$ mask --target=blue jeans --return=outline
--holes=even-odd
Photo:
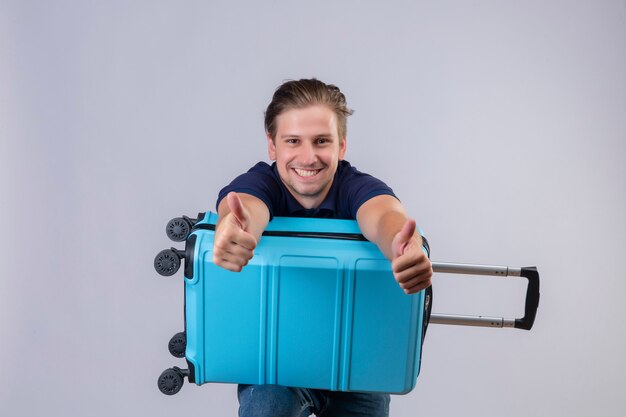
[[[305,417],[314,414],[319,417],[388,417],[389,411],[390,396],[386,394],[347,392],[285,387],[277,385],[239,385],[238,389],[239,409],[239,417]]]

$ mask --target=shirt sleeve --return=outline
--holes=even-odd
[[[342,209],[349,211],[350,217],[355,219],[359,208],[367,201],[372,198],[381,195],[389,195],[397,198],[392,189],[382,181],[368,174],[362,173],[353,167],[349,167],[350,172],[346,175],[341,188],[343,197],[340,201],[344,201],[348,205]]]
[[[276,199],[280,194],[280,187],[275,178],[271,173],[271,167],[263,162],[260,162],[245,173],[238,176],[228,185],[219,192],[216,206],[216,210],[221,201],[228,193],[233,192],[244,193],[252,195],[258,198],[264,202],[268,208],[270,214],[270,218],[273,218],[274,208],[276,204]]]

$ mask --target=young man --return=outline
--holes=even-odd
[[[213,263],[232,271],[240,271],[249,261],[270,219],[274,216],[321,217],[356,219],[362,232],[368,240],[373,241],[390,261],[394,276],[401,288],[409,295],[430,287],[432,271],[430,262],[422,250],[422,238],[416,231],[415,221],[408,218],[403,207],[390,188],[378,179],[358,171],[344,160],[346,149],[346,119],[352,112],[347,106],[345,98],[338,88],[315,79],[305,79],[283,83],[277,90],[265,114],[265,125],[269,156],[274,165],[260,162],[221,191],[218,198],[219,221],[216,227]],[[388,416],[389,396],[382,394],[337,392],[267,385],[253,386],[239,386],[240,416],[301,417],[314,413],[318,416]]]

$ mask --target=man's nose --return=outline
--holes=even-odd
[[[317,156],[316,151],[314,147],[311,143],[305,143],[300,150],[300,159],[302,164],[307,165],[313,165],[317,160]]]

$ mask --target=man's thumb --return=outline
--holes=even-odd
[[[403,226],[396,236],[394,240],[394,249],[393,247],[394,256],[399,256],[403,254],[406,247],[408,243],[413,236],[415,232],[416,228],[416,222],[412,219],[408,219]]]
[[[246,216],[244,212],[244,207],[239,196],[238,196],[236,192],[230,192],[227,196],[227,203],[230,211],[233,215],[243,230],[247,229],[248,224]]]

